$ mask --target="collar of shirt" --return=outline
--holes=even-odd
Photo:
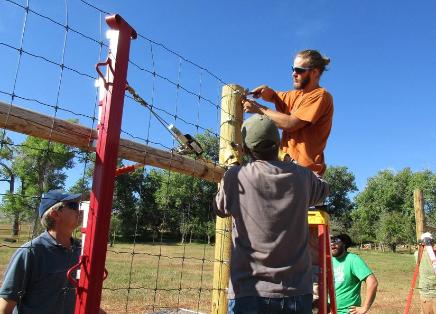
[[[50,245],[61,248],[68,249],[61,244],[57,242],[55,238],[52,237],[48,231],[46,231],[41,235],[43,239],[49,243]],[[80,242],[71,237],[71,243],[72,245],[70,249],[75,249],[75,248],[80,246]]]

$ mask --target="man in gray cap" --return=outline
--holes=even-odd
[[[74,313],[75,301],[75,288],[67,281],[66,272],[79,261],[80,249],[80,243],[72,238],[72,232],[81,224],[81,216],[79,209],[80,194],[70,194],[60,190],[53,190],[43,194],[39,209],[39,216],[46,231],[17,250],[12,257],[5,274],[2,287],[0,289],[0,313],[30,313],[35,314],[42,313],[46,314],[53,313]]]
[[[308,208],[324,200],[329,192],[328,185],[310,170],[292,163],[279,161],[277,157],[280,142],[278,128],[267,116],[255,114],[245,121],[242,128],[244,150],[250,157],[251,161],[247,165],[231,167],[224,175],[214,202],[214,208],[218,216],[223,217],[232,216],[232,256],[230,264],[230,278],[228,296],[229,300],[228,313],[312,313],[312,297],[311,260],[308,245],[308,223],[307,212]]]

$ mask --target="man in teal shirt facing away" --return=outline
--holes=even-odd
[[[351,238],[345,234],[341,234],[331,238],[331,249],[333,257],[333,265],[335,286],[335,290],[337,306],[337,314],[343,314],[347,313],[356,314],[363,314],[368,312],[375,298],[378,284],[377,279],[365,262],[357,255],[346,251],[352,244]],[[366,284],[366,297],[363,305],[361,307],[361,284],[363,280]]]

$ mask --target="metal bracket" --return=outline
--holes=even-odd
[[[104,62],[101,62],[96,64],[96,70],[99,76],[102,80],[104,84],[105,89],[107,90],[109,86],[111,86],[114,84],[111,82],[107,82],[105,77],[102,72],[101,73],[100,67],[104,66],[108,66],[110,71],[111,71],[112,75],[114,75],[114,70],[112,66],[112,63],[110,58],[106,58],[108,59]]]

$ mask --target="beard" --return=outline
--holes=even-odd
[[[294,88],[298,90],[302,90],[303,89],[310,83],[311,78],[312,77],[308,76],[306,77],[299,82],[295,82],[294,80]]]
[[[332,256],[334,257],[338,257],[342,255],[345,251],[345,248],[342,246],[338,246],[336,250],[332,250]]]

